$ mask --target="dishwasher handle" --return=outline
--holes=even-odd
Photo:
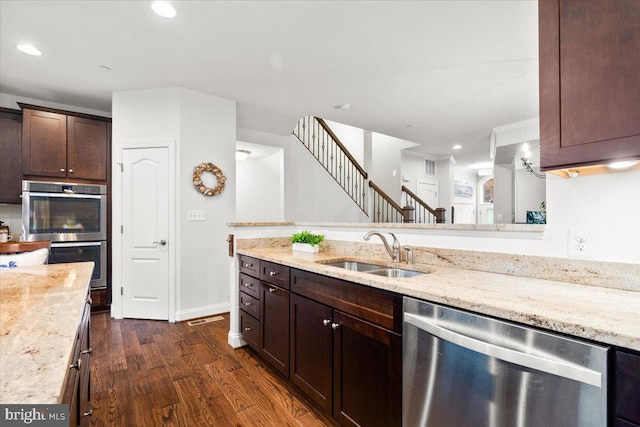
[[[431,322],[427,317],[405,312],[404,321],[441,339],[482,354],[491,357],[522,366],[594,386],[600,388],[602,387],[602,373],[574,364],[553,360],[507,348],[476,339],[450,330]]]

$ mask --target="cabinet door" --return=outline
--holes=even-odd
[[[0,203],[6,203],[21,204],[22,161],[20,156],[22,140],[22,115],[20,111],[0,111],[0,145],[2,153],[0,156]]]
[[[640,424],[640,356],[622,351],[616,351],[616,415],[634,423]]]
[[[339,325],[334,331],[334,392],[333,415],[342,425],[348,426],[388,427],[401,425],[401,380],[402,342],[400,335],[338,311],[334,310],[334,322]]]
[[[262,333],[261,338],[261,352],[263,357],[287,377],[289,377],[289,291],[267,283],[262,282],[260,302],[261,306],[261,328]]]
[[[24,109],[23,114],[22,156],[23,162],[23,175],[29,175],[55,177],[66,177],[66,164],[67,134],[66,115],[43,111]]]
[[[640,54],[640,37],[638,33],[640,18],[640,2],[620,0],[583,0],[579,1],[557,0],[540,0],[539,5],[540,126],[541,167],[546,170],[575,166],[606,163],[613,160],[640,156]]]
[[[99,180],[107,180],[107,122],[95,120],[80,117],[68,116],[67,121],[67,164],[68,168],[67,173],[68,178],[73,178]]]
[[[290,301],[290,340],[291,380],[310,397],[330,414],[332,409],[332,312],[332,308],[295,294],[291,294]]]

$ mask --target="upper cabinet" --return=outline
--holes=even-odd
[[[0,145],[1,149],[0,160],[0,203],[6,203],[21,204],[21,183],[22,177],[20,151],[22,126],[22,115],[19,110],[15,110],[0,108]]]
[[[51,177],[103,181],[107,181],[107,160],[109,141],[107,119],[54,110],[25,104],[19,104],[23,110],[22,147],[22,158],[23,172],[24,176]]]
[[[640,158],[640,53],[640,1],[618,0],[539,0],[540,121],[541,169],[548,170],[609,163],[616,160]]]

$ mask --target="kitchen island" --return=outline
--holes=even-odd
[[[63,403],[63,393],[68,381],[70,369],[81,323],[88,320],[85,311],[89,286],[94,264],[90,262],[74,263],[0,269],[0,403],[9,404],[13,403],[20,404],[31,403],[38,404]]]

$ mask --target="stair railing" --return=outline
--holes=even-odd
[[[398,223],[405,222],[405,216],[402,208],[394,201],[379,187],[371,181],[369,181],[369,186],[372,190],[372,198],[373,204],[371,216],[373,222],[380,223]]]
[[[293,133],[336,181],[366,215],[366,182],[368,175],[365,171],[324,121],[323,119],[312,116],[304,116],[298,122]]]
[[[415,208],[414,215],[414,222],[419,223],[442,223],[446,222],[446,208],[438,208],[434,209],[432,208],[409,189],[403,185],[402,190],[405,200],[406,205]]]

